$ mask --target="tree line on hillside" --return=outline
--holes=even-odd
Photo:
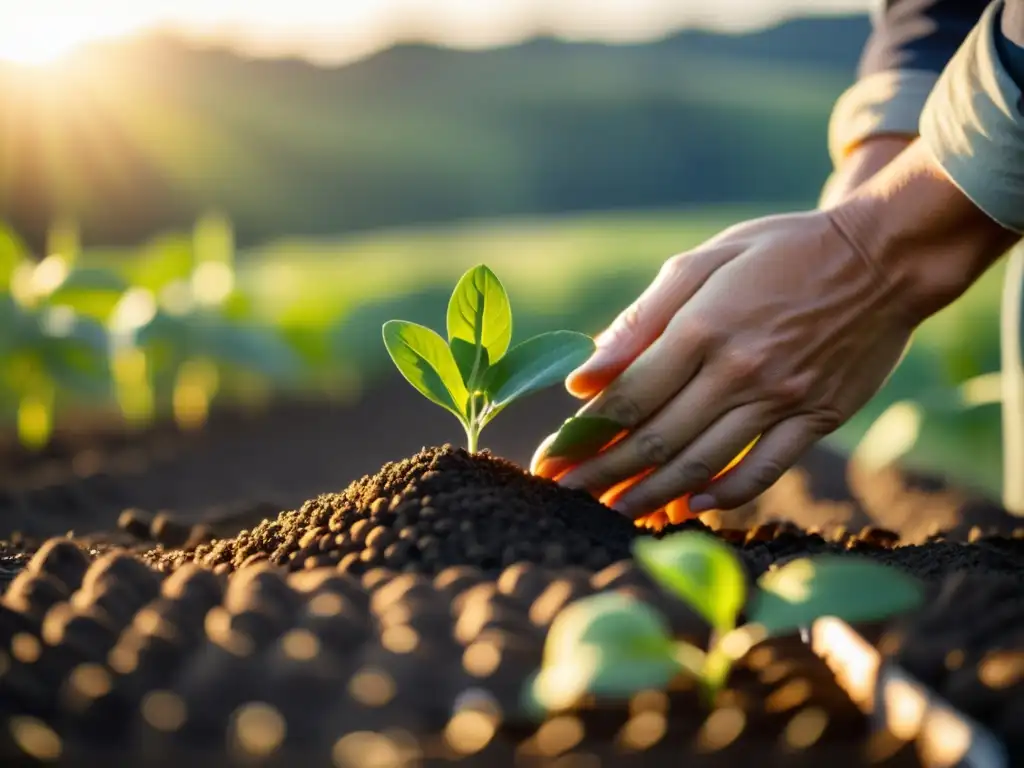
[[[402,45],[345,67],[319,68],[297,60],[250,60],[224,50],[198,48],[164,36],[99,46],[74,61],[63,81],[29,78],[14,68],[0,68],[0,216],[38,245],[55,215],[74,215],[88,243],[133,244],[155,232],[189,225],[201,211],[216,207],[232,216],[242,245],[284,234],[333,234],[389,226],[452,221],[458,219],[605,209],[777,201],[781,205],[812,200],[829,168],[824,134],[832,101],[851,80],[867,28],[865,18],[796,20],[756,34],[730,36],[690,31],[653,44],[614,46],[541,40],[490,51],[456,51],[424,45]]]

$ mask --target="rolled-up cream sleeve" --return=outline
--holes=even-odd
[[[926,70],[890,70],[873,73],[864,77],[843,93],[834,106],[830,117],[828,135],[828,151],[833,164],[837,168],[843,159],[851,150],[870,137],[885,134],[916,136],[923,107],[939,78],[939,73]]]
[[[977,25],[944,70],[926,102],[920,118],[919,131],[922,141],[951,180],[985,213],[1005,228],[1024,234],[1024,118],[1021,111],[1021,91],[1001,62],[996,46],[997,25],[1002,4],[1000,0],[988,6]]]
[[[922,110],[940,75],[982,15],[990,0],[872,0],[871,31],[861,55],[855,83],[841,95],[833,108],[828,128],[828,149],[834,167],[840,167],[845,157],[866,140],[881,135],[916,137]]]

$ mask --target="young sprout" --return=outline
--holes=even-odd
[[[697,678],[707,702],[725,685],[733,663],[764,639],[796,632],[825,615],[855,622],[875,621],[919,607],[924,593],[918,581],[903,572],[868,559],[851,556],[824,555],[795,560],[760,577],[752,594],[748,594],[745,569],[732,549],[714,536],[686,531],[663,539],[642,538],[633,546],[637,563],[667,592],[685,601],[713,630],[707,650],[672,637],[667,622],[646,603],[618,592],[601,593],[575,602],[557,617],[547,636],[542,667],[524,690],[524,704],[532,711],[566,710],[588,695],[625,700],[642,691],[667,687],[681,673]],[[737,626],[738,617],[745,607],[748,623]]]
[[[463,275],[454,289],[447,309],[447,341],[436,332],[419,324],[393,319],[383,325],[383,338],[390,357],[404,377],[422,394],[457,417],[465,430],[468,450],[475,453],[482,429],[512,402],[561,381],[593,353],[595,346],[591,338],[581,333],[562,331],[543,333],[509,348],[512,336],[512,312],[506,291],[496,275],[486,266],[478,265]]]

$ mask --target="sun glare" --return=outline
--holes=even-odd
[[[31,67],[41,67],[57,63],[87,43],[111,36],[121,31],[108,28],[98,20],[81,17],[75,18],[41,18],[37,17],[19,18],[15,17],[12,23],[0,24],[0,60]]]

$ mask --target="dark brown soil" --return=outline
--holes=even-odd
[[[1011,754],[1011,765],[1024,765],[1024,664],[1024,570],[1000,575],[960,574],[933,588],[933,596],[919,616],[883,640],[882,646],[900,665],[951,703],[990,728],[1003,740]]]
[[[223,573],[263,560],[290,570],[331,566],[357,575],[380,565],[395,570],[434,574],[448,566],[470,565],[490,573],[520,561],[552,567],[579,566],[592,571],[629,556],[632,537],[645,534],[583,492],[566,490],[549,481],[529,475],[512,463],[485,453],[473,456],[447,445],[439,449],[425,449],[409,459],[385,465],[377,474],[365,476],[340,494],[325,494],[233,537],[183,550],[153,550],[146,558],[159,569],[168,572],[191,560]],[[790,524],[766,523],[747,531],[724,529],[718,533],[739,547],[754,576],[790,558],[825,552],[850,552],[880,559],[930,581],[958,572],[1013,573],[1024,570],[1024,539],[990,537],[967,543],[936,540],[926,544],[900,546],[898,533],[869,527],[855,533],[835,531],[828,539]],[[698,519],[667,530],[711,530]]]
[[[759,647],[744,661],[711,711],[705,709],[685,683],[669,697],[649,693],[627,708],[592,708],[545,722],[539,730],[518,714],[521,683],[539,666],[546,628],[568,601],[600,590],[623,589],[665,607],[678,634],[697,640],[704,630],[692,614],[666,600],[630,561],[617,562],[593,574],[572,567],[555,570],[524,563],[506,568],[496,579],[473,567],[450,567],[433,576],[376,569],[359,576],[328,568],[290,573],[265,563],[244,568],[228,579],[191,563],[164,579],[128,553],[112,552],[92,561],[71,541],[48,541],[10,587],[0,605],[0,633],[8,652],[0,685],[6,756],[43,753],[56,742],[73,765],[106,756],[126,765],[170,764],[204,754],[215,764],[250,764],[255,757],[277,758],[277,764],[328,765],[350,746],[361,760],[370,760],[369,734],[376,731],[377,749],[412,746],[431,763],[513,765],[518,754],[550,759],[569,752],[608,765],[686,757],[689,765],[766,765],[917,765],[911,747],[870,739],[865,719],[837,686],[827,668],[800,643],[788,639]]]
[[[596,570],[628,556],[634,528],[630,522],[606,509],[585,492],[571,492],[527,474],[513,464],[487,454],[471,456],[463,450],[447,446],[439,450],[425,450],[406,460],[386,465],[378,474],[362,478],[340,494],[325,494],[233,538],[199,546],[189,557],[208,567],[233,570],[261,558],[292,570],[329,565],[357,574],[376,566],[434,574],[450,565],[470,565],[490,573],[523,560],[556,568],[574,564]],[[168,571],[184,558],[180,553],[156,553],[152,561]]]
[[[135,510],[134,530],[179,547],[185,529],[201,522],[209,527],[202,535],[230,536],[281,510],[292,509],[320,493],[332,492],[396,459],[414,454],[423,446],[460,441],[459,427],[450,415],[428,404],[402,380],[387,381],[352,402],[308,401],[281,402],[256,411],[217,410],[207,427],[199,433],[183,433],[166,423],[132,435],[109,423],[80,425],[78,429],[63,430],[43,454],[28,454],[0,434],[0,538],[16,530],[37,537],[113,530],[125,510]],[[904,542],[920,542],[940,528],[955,539],[965,539],[974,527],[1007,533],[1024,522],[1005,513],[998,505],[933,478],[907,477],[894,472],[868,473],[849,467],[842,455],[818,446],[755,503],[739,510],[704,517],[714,527],[747,528],[766,521],[784,520],[828,533],[839,526],[854,532],[868,525],[899,531]],[[517,404],[489,427],[482,442],[496,454],[524,466],[538,442],[579,405],[565,394],[554,389]]]
[[[507,721],[523,678],[537,666],[545,627],[570,600],[600,589],[630,589],[661,607],[679,633],[702,641],[707,631],[686,608],[664,597],[627,559],[634,528],[594,500],[527,475],[500,455],[524,464],[537,441],[570,411],[565,397],[541,397],[486,436],[495,456],[470,457],[459,449],[419,450],[456,431],[446,414],[434,413],[404,386],[375,393],[356,410],[324,403],[280,405],[261,415],[221,414],[202,433],[187,435],[165,426],[131,438],[117,432],[65,435],[41,457],[0,446],[0,527],[15,531],[0,549],[0,632],[0,754],[60,746],[65,757],[95,760],[112,746],[111,760],[139,764],[194,762],[223,766],[226,753],[252,758],[261,743],[287,764],[345,764],[343,734],[365,739],[359,754],[421,756],[426,764],[458,756],[438,733],[447,728],[457,744],[494,726],[489,711],[464,716],[462,741],[450,721],[456,702],[485,699],[504,713],[500,729],[462,764],[506,765],[525,748],[579,752],[573,765],[588,765],[585,754],[609,757],[628,718],[622,710],[590,712],[579,722],[561,719],[537,737]],[[930,480],[848,472],[842,457],[817,448],[755,505],[685,524],[690,529],[714,528],[737,547],[753,576],[787,559],[825,551],[860,553],[904,568],[940,588],[958,573],[1015,580],[1024,570],[1024,540],[1009,535],[1019,523],[991,504]],[[704,753],[694,746],[709,713],[696,710],[692,694],[677,694],[665,720],[654,711],[625,730],[645,745],[641,758],[706,765],[863,765],[865,749],[892,753],[897,764],[914,764],[907,750],[867,739],[864,723],[817,660],[790,646],[779,663],[741,673],[704,730],[720,730],[743,711],[743,737]],[[763,711],[792,673],[810,679],[808,698],[767,718]],[[816,729],[823,711],[827,726],[809,748],[793,749],[785,734]],[[392,727],[371,744],[366,732]],[[650,740],[667,721],[669,735]],[[45,541],[73,528],[79,535]],[[331,492],[365,473],[342,493]]]

